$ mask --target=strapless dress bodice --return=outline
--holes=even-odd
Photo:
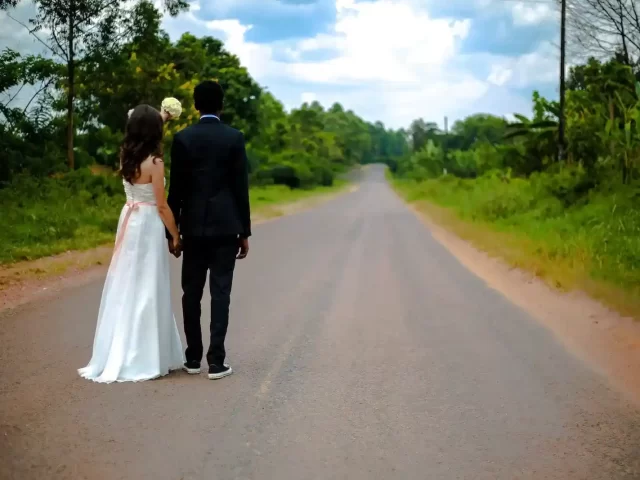
[[[150,203],[155,203],[155,197],[152,183],[140,184],[131,184],[125,180],[123,180],[123,183],[127,201],[129,203],[137,203],[141,202]],[[165,183],[166,185],[166,178]]]

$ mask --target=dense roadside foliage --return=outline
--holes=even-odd
[[[640,312],[640,130],[640,87],[638,71],[617,58],[604,62],[594,59],[572,69],[569,75],[566,110],[566,158],[560,162],[557,157],[559,105],[534,92],[532,115],[516,115],[514,121],[487,115],[475,115],[456,122],[450,132],[441,132],[435,124],[419,120],[413,123],[409,131],[412,153],[395,164],[390,164],[397,186],[413,201],[427,200],[430,206],[437,205],[454,214],[449,223],[466,222],[463,233],[494,253],[505,256],[515,264],[526,266],[559,286],[584,288],[598,294],[603,285],[614,286],[631,294],[627,296]],[[488,241],[487,231],[496,233]]]

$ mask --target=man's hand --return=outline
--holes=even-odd
[[[246,258],[249,252],[249,242],[247,238],[240,238],[239,241],[239,247],[238,252],[236,258],[240,260]]]
[[[181,257],[182,247],[182,242],[180,238],[179,238],[175,240],[171,238],[169,239],[168,240],[168,245],[170,253],[177,258]]]

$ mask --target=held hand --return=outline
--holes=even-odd
[[[181,256],[182,247],[182,243],[180,238],[176,236],[176,239],[170,238],[172,239],[168,239],[168,247],[171,254],[177,258]]]
[[[236,258],[240,260],[246,258],[249,252],[249,242],[247,238],[240,238],[239,241],[239,249]]]
[[[173,252],[174,256],[178,259],[181,255],[182,249],[182,242],[180,237],[179,235],[172,239]]]

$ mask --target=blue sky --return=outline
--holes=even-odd
[[[318,100],[326,107],[337,101],[368,120],[380,120],[390,127],[403,127],[420,117],[441,123],[445,115],[454,120],[476,112],[510,115],[514,112],[529,114],[531,110],[531,93],[536,88],[546,96],[555,97],[558,67],[558,14],[552,0],[345,0],[193,0],[191,11],[176,18],[164,18],[163,27],[174,40],[187,31],[199,36],[211,35],[224,40],[228,50],[237,55],[259,83],[270,90],[290,109],[306,101]],[[0,33],[0,43],[21,50],[35,48],[28,38],[11,28]]]
[[[556,97],[558,15],[552,0],[538,2],[503,0],[195,0],[190,12],[174,19],[166,18],[163,25],[173,38],[187,31],[199,35],[213,35],[225,40],[228,49],[239,56],[255,78],[291,108],[304,101],[317,100],[327,107],[337,101],[369,120],[380,120],[392,127],[407,126],[413,119],[421,117],[441,123],[445,115],[453,120],[479,111],[507,116],[515,112],[528,114],[531,110],[530,98],[534,88],[551,97]]]

